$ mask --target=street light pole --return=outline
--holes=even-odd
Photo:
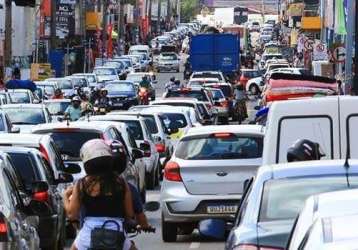
[[[348,0],[347,4],[348,8],[347,26],[346,45],[346,49],[345,70],[345,93],[349,93],[349,92],[352,88],[353,77],[352,76],[352,62],[353,50],[352,52],[353,44],[353,39],[355,16],[355,10],[354,6],[355,4],[355,0]]]
[[[11,67],[12,51],[12,1],[10,0],[5,0],[5,32],[4,51],[4,65],[5,69],[8,67]],[[4,69],[4,74],[6,71],[6,69],[5,71]]]

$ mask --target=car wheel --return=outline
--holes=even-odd
[[[175,242],[177,238],[178,226],[174,223],[165,222],[163,216],[163,214],[161,219],[162,231],[162,240],[165,242]]]
[[[259,93],[259,89],[257,85],[256,84],[252,84],[249,89],[250,93],[253,95],[258,95]]]

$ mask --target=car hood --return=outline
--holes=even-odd
[[[259,245],[274,247],[278,247],[285,248],[287,244],[289,236],[293,226],[294,220],[278,220],[280,221],[266,222],[259,222],[257,225],[258,241]]]
[[[30,134],[32,132],[32,128],[36,126],[37,125],[24,125],[14,124],[14,126],[20,129],[20,133],[25,134]]]

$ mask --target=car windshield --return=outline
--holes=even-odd
[[[46,95],[50,96],[54,95],[55,89],[53,85],[41,85],[37,86],[37,87],[42,89],[45,93]]]
[[[44,113],[42,109],[43,108],[23,108],[19,107],[17,108],[3,108],[3,109],[7,114],[9,116],[10,120],[13,124],[17,124],[21,125],[22,124],[27,125],[25,124],[31,125],[35,125],[39,124],[46,123],[46,121]]]
[[[146,115],[144,116],[143,116],[145,123],[151,134],[155,134],[158,133],[158,129],[154,116],[150,115]]]
[[[243,71],[242,73],[244,77],[249,78],[254,78],[259,76],[259,72],[257,71]]]
[[[140,122],[137,120],[123,120],[119,121],[122,122],[126,124],[129,128],[131,130],[132,134],[136,141],[137,140],[144,140],[142,128]]]
[[[285,179],[271,180],[265,182],[263,192],[262,203],[260,209],[259,221],[263,222],[268,221],[294,219],[296,217],[303,207],[305,200],[309,197],[316,194],[340,190],[347,189],[347,179],[345,175],[341,175],[337,176],[324,176],[288,178]],[[358,176],[349,177],[350,188],[358,188]]]
[[[58,87],[61,89],[73,89],[73,86],[70,80],[59,80],[61,81],[57,81]]]
[[[188,124],[186,119],[184,115],[179,113],[164,113],[166,114],[161,114],[159,117],[161,121],[165,126],[168,129],[174,128],[178,128],[178,129],[187,127]]]
[[[106,90],[107,88],[108,92],[133,92],[135,91],[132,83],[117,83],[115,84],[107,84],[106,86]]]
[[[184,91],[186,90],[181,91],[181,90],[179,91],[170,91],[166,94],[166,98],[173,97],[181,97],[194,98],[198,100],[199,101],[208,101],[208,100],[204,92],[200,90],[192,90]]]
[[[83,144],[92,139],[97,139],[101,138],[101,134],[97,132],[81,131],[76,132],[72,132],[68,131],[69,132],[54,132],[50,133],[50,135],[58,147],[61,154],[64,160],[79,160],[79,158],[80,150]]]
[[[126,79],[130,81],[136,82],[140,82],[142,81],[142,77],[145,75],[133,74],[129,74]]]
[[[49,103],[45,103],[45,104],[49,111],[51,115],[64,115],[64,113],[67,108],[70,104],[70,102],[47,102]]]
[[[174,54],[161,54],[160,59],[163,60],[177,60],[177,56]]]
[[[230,133],[217,133],[212,135],[197,136],[193,137],[188,137],[179,142],[175,155],[180,159],[189,160],[215,160],[238,159],[247,159],[260,158],[262,157],[263,143],[263,139],[259,137],[254,137],[242,136]]]
[[[20,174],[21,180],[27,190],[31,191],[32,187],[32,183],[38,180],[39,180],[39,174],[35,169],[33,165],[29,155],[26,153],[27,154],[20,153],[8,152],[8,153],[11,158],[11,160],[18,173]]]
[[[116,70],[111,68],[95,68],[94,71],[95,74],[98,75],[116,75]]]
[[[225,80],[223,79],[222,79],[221,75],[217,73],[211,73],[207,72],[209,73],[196,73],[191,77],[194,78],[215,78],[221,81]]]
[[[71,79],[74,84],[75,87],[88,87],[87,85],[87,81],[85,79],[81,78],[73,78]]]
[[[30,97],[28,93],[26,92],[15,92],[9,91],[10,102],[15,104],[18,103],[31,103]]]
[[[0,131],[5,131],[5,122],[2,115],[0,115]]]

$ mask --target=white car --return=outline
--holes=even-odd
[[[259,77],[253,78],[249,80],[248,81],[246,84],[246,91],[252,95],[259,95],[262,91],[264,86],[263,77],[261,76]]]
[[[189,80],[187,84],[187,87],[191,88],[194,87],[200,87],[204,85],[205,84],[215,83],[219,83],[219,80],[216,78],[194,78],[190,80]]]
[[[227,126],[206,126],[190,129],[186,135],[179,142],[172,157],[165,167],[160,199],[162,210],[162,235],[163,241],[168,242],[176,241],[178,230],[182,229],[189,234],[194,229],[199,221],[209,218],[222,218],[230,221],[238,208],[237,204],[241,198],[243,190],[243,184],[245,180],[255,175],[257,168],[261,165],[263,140],[263,131],[261,126],[253,125],[229,125]]]
[[[100,66],[102,67],[95,67],[93,71],[93,73],[95,73],[97,77],[98,83],[103,83],[109,81],[113,81],[120,80],[118,73],[116,68],[112,67]]]
[[[148,55],[149,57],[150,53],[150,47],[147,45],[134,45],[130,47],[129,50],[128,54],[132,55],[133,54],[137,54],[144,53]]]
[[[300,249],[299,247],[301,243],[309,232],[316,220],[328,217],[333,217],[337,216],[346,215],[358,214],[358,189],[351,189],[353,190],[338,191],[334,192],[324,193],[312,196],[306,200],[305,205],[301,211],[297,221],[294,226],[292,230],[288,245],[288,250],[293,250]]]

